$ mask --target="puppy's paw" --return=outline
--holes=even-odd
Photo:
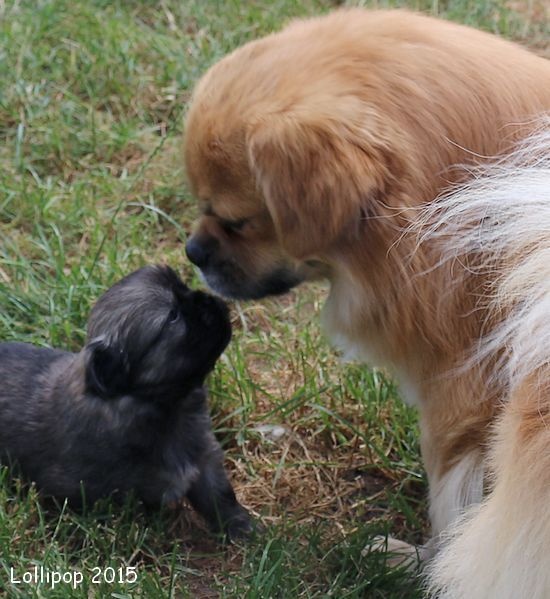
[[[389,567],[394,568],[400,567],[410,571],[414,571],[418,569],[424,559],[424,547],[413,545],[395,538],[377,535],[370,544],[363,549],[362,553],[365,555],[372,552],[382,552],[386,554],[386,563]]]
[[[252,537],[257,534],[261,534],[264,529],[263,525],[258,521],[252,518],[248,512],[243,507],[236,513],[226,518],[223,524],[223,532],[227,540],[234,542],[248,541]]]

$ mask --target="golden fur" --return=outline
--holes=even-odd
[[[488,383],[487,367],[467,361],[472,347],[498,320],[479,299],[485,289],[487,275],[472,277],[457,272],[456,264],[442,260],[438,243],[421,242],[409,226],[417,220],[421,207],[467,175],[465,167],[506,153],[533,128],[534,116],[550,108],[550,63],[507,41],[466,27],[404,11],[369,11],[354,8],[291,24],[284,30],[239,48],[211,68],[197,85],[187,116],[185,154],[189,182],[204,211],[191,243],[213,250],[202,270],[208,283],[220,293],[235,297],[259,297],[320,276],[332,284],[323,317],[327,332],[346,352],[393,369],[405,398],[419,406],[423,456],[429,479],[433,532],[436,537],[470,504],[481,500],[484,466],[491,427],[501,408],[503,385]]]
[[[482,504],[471,509],[445,532],[446,543],[429,568],[431,589],[444,599],[545,599],[550,596],[550,523],[546,515],[550,499],[550,434],[548,426],[550,411],[550,118],[542,119],[541,127],[505,159],[478,170],[475,178],[424,208],[416,225],[425,242],[441,247],[441,261],[454,263],[462,274],[452,282],[453,286],[461,285],[466,277],[485,281],[489,284],[479,301],[495,326],[488,326],[465,365],[486,364],[484,384],[500,391],[501,413],[494,426],[495,438],[490,447],[490,490]]]

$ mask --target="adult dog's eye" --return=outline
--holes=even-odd
[[[229,220],[221,219],[220,223],[222,227],[226,232],[230,232],[235,233],[239,232],[244,226],[249,219],[243,218],[241,219],[233,220]]]

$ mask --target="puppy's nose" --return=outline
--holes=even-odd
[[[202,238],[193,235],[186,244],[185,249],[188,259],[194,264],[200,268],[204,268],[208,263],[214,251],[218,247],[218,242],[214,237]]]

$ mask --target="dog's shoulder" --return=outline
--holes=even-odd
[[[53,363],[72,355],[68,352],[56,349],[35,346],[31,344],[19,342],[5,342],[0,344],[0,372],[7,376],[11,373],[24,370],[27,377],[32,377],[49,368]]]

